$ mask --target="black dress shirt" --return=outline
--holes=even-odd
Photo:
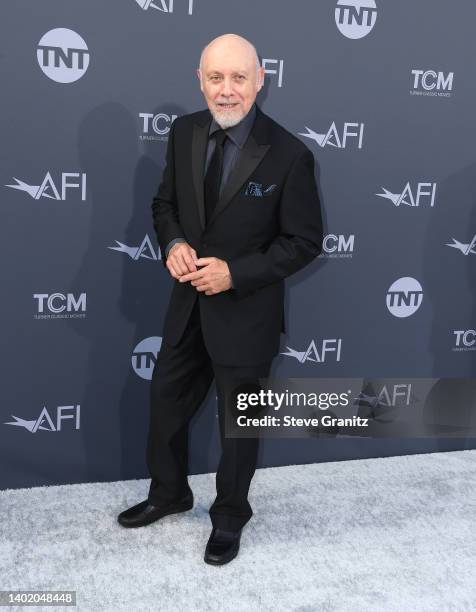
[[[254,102],[246,116],[236,125],[225,130],[227,137],[224,146],[224,153],[222,173],[220,185],[220,195],[237,161],[240,151],[243,147],[248,137],[254,122],[256,113],[256,107]],[[215,140],[212,136],[217,130],[221,129],[220,125],[212,118],[209,131],[207,150],[205,160],[204,176],[205,176],[215,148]],[[181,237],[170,241],[166,247],[165,252],[166,256],[173,245],[179,242],[185,242]]]

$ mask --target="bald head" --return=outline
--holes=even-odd
[[[212,115],[220,126],[225,129],[237,124],[246,116],[254,102],[258,91],[263,87],[264,69],[260,64],[256,50],[253,44],[241,36],[232,33],[222,35],[214,39],[203,49],[197,74],[200,81],[200,86]]]
[[[203,49],[200,56],[199,69],[203,69],[204,62],[209,52],[218,54],[223,53],[239,53],[244,57],[248,57],[249,61],[253,62],[257,70],[260,68],[260,64],[257,52],[255,46],[249,41],[243,37],[233,33],[229,33],[217,37],[208,43]]]

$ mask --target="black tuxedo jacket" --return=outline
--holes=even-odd
[[[322,246],[322,222],[319,198],[315,181],[313,154],[301,141],[257,108],[254,124],[207,226],[204,222],[204,170],[209,128],[212,117],[209,109],[176,118],[171,127],[162,182],[152,203],[153,222],[162,254],[171,239],[182,238],[196,250],[198,257],[216,257],[226,261],[231,272],[233,288],[224,292],[208,296],[190,284],[175,280],[164,324],[163,339],[174,346],[180,341],[195,302],[199,298],[201,325],[206,348],[213,361],[220,364],[238,366],[258,364],[272,359],[279,350],[280,331],[284,331],[284,278],[305,266],[320,253]]]

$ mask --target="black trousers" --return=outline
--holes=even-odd
[[[241,379],[256,380],[269,376],[271,361],[259,365],[232,367],[213,363],[205,347],[200,324],[199,300],[197,299],[180,342],[174,348],[163,340],[153,372],[150,390],[150,417],[147,450],[147,464],[152,479],[148,498],[150,503],[156,505],[167,505],[192,496],[188,481],[188,432],[190,420],[203,401],[214,378],[216,382],[221,445],[222,452],[216,475],[216,497],[209,510],[212,526],[227,530],[238,530],[246,524],[253,514],[251,507],[247,498],[250,484],[256,468],[259,438],[225,438],[225,394],[234,388]]]

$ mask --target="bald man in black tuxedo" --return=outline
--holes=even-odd
[[[162,252],[166,255],[165,265],[175,280],[165,320],[162,343],[152,378],[147,459],[151,480],[148,499],[122,512],[117,519],[125,527],[145,526],[169,514],[186,511],[193,507],[193,495],[188,483],[188,424],[216,379],[222,452],[216,475],[217,496],[209,511],[213,528],[205,550],[204,561],[215,566],[230,562],[238,553],[242,528],[253,514],[248,498],[249,487],[256,468],[259,438],[227,438],[225,430],[225,400],[240,381],[267,378],[274,357],[279,351],[280,333],[284,331],[284,279],[312,261],[322,251],[322,221],[312,153],[301,141],[269,117],[256,105],[256,96],[263,84],[264,73],[253,45],[237,35],[227,34],[211,41],[203,50],[197,75],[209,109],[176,118],[170,130],[164,174],[152,207],[154,225]]]

